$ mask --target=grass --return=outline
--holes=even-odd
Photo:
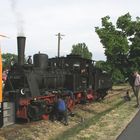
[[[125,101],[121,100],[120,101],[116,103],[113,107],[111,107],[108,109],[102,112],[96,114],[95,116],[88,119],[82,123],[80,124],[75,125],[73,128],[69,129],[55,138],[51,139],[52,140],[67,140],[71,138],[69,137],[74,137],[81,131],[91,126],[91,125],[95,125],[98,121],[99,123],[100,118],[116,108],[117,108],[123,104],[125,103],[123,102]]]
[[[102,103],[101,101],[100,106],[103,107],[104,105],[104,109],[98,109],[98,108],[94,110],[87,109],[87,113],[90,113],[91,116],[90,117],[85,119],[82,123],[74,125],[72,128],[68,129],[60,134],[50,139],[51,140],[98,140],[115,140],[116,138],[126,126],[134,116],[138,110],[139,109],[134,108],[136,101],[133,95],[130,102],[125,102],[122,97],[123,93],[122,95],[114,96],[113,98],[105,99]],[[95,102],[95,107],[98,106]],[[86,109],[81,109],[84,111],[86,111]],[[82,116],[78,114],[78,117]],[[96,110],[100,110],[99,112]]]
[[[112,110],[101,117],[100,118],[96,124],[90,126],[86,129],[82,130],[76,137],[76,140],[78,139],[93,140],[115,140],[116,138],[126,126],[134,116],[138,110],[132,106],[135,104],[135,99],[132,100],[134,101],[123,103],[125,104],[121,104]],[[85,134],[87,135],[84,135]]]

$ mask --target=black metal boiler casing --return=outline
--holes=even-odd
[[[16,64],[13,66],[11,68],[8,75],[8,79],[6,82],[4,90],[6,92],[17,92],[21,93],[19,95],[23,97],[34,97],[42,95],[45,95],[50,91],[62,89],[72,90],[70,91],[74,92],[80,91],[84,90],[87,90],[90,86],[96,91],[104,90],[102,89],[108,90],[112,85],[112,83],[109,75],[94,67],[93,62],[92,60],[83,59],[82,57],[75,55],[69,55],[66,57],[54,58],[48,59],[48,57],[46,54],[38,53],[33,56],[34,60],[33,59],[33,64],[28,64],[20,65]]]

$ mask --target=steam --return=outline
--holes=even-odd
[[[10,1],[10,5],[13,13],[15,16],[16,20],[17,34],[19,36],[24,36],[24,23],[23,16],[20,12],[17,7],[17,0],[8,0]]]

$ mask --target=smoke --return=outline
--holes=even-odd
[[[19,36],[24,36],[24,24],[23,15],[21,13],[18,9],[17,4],[17,0],[9,0],[10,2],[11,9],[13,13],[15,16],[16,20],[17,34]]]

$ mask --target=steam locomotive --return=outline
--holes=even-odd
[[[28,59],[27,63],[25,63],[24,52],[25,48],[25,44],[26,38],[22,36],[17,37],[18,53],[18,62],[13,65],[10,69],[8,73],[7,78],[3,92],[3,104],[12,103],[13,108],[14,108],[12,112],[14,120],[24,119],[28,121],[33,120],[44,119],[48,119],[49,114],[56,99],[59,94],[63,95],[66,100],[69,112],[73,109],[75,104],[80,103],[84,101],[89,101],[103,99],[107,95],[107,91],[112,87],[112,83],[110,75],[95,67],[94,65],[94,61],[92,60],[82,58],[80,55],[76,55],[70,54],[65,57],[61,57],[49,58],[47,54],[40,53],[33,55],[33,64],[31,58]],[[3,117],[4,119],[4,112]]]

